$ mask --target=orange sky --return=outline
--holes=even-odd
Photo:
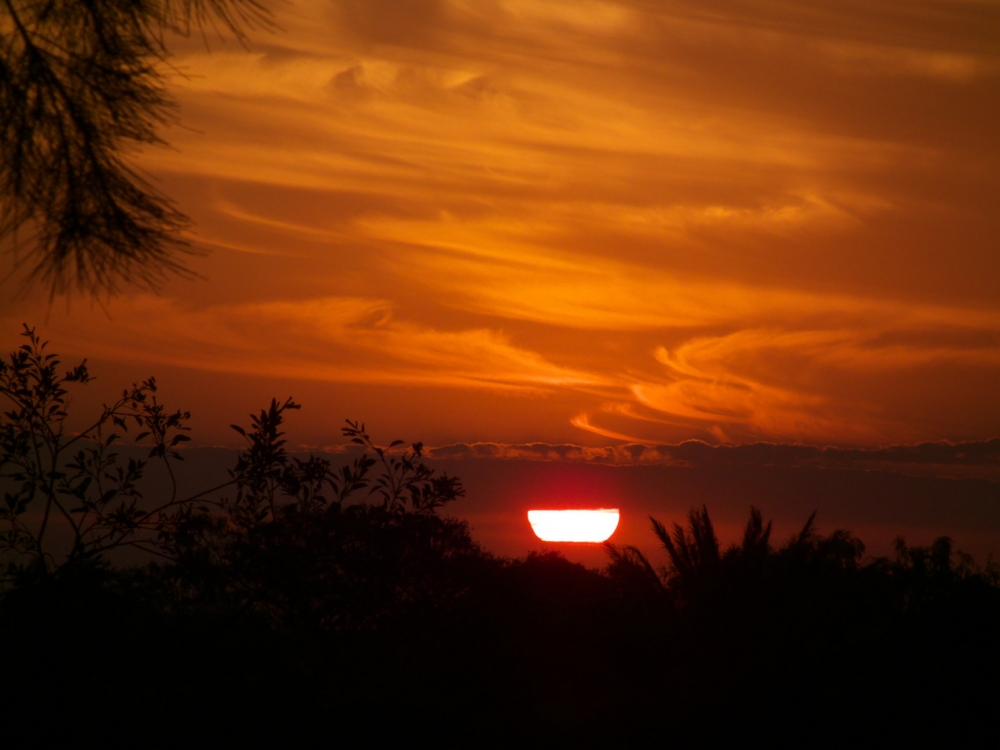
[[[254,35],[252,49],[201,39],[175,44],[180,126],[163,133],[173,148],[149,149],[136,158],[195,221],[192,243],[208,253],[189,262],[202,280],[170,282],[158,296],[133,290],[98,305],[79,297],[50,304],[43,288],[14,299],[17,278],[3,286],[0,343],[11,349],[22,320],[39,326],[59,353],[92,358],[108,399],[128,380],[156,373],[175,403],[195,411],[197,438],[233,443],[227,426],[274,396],[294,395],[305,407],[294,427],[302,442],[335,443],[344,417],[364,419],[384,440],[399,436],[431,443],[548,441],[604,446],[621,438],[647,442],[792,442],[869,446],[930,440],[982,440],[1000,434],[1000,11],[993,0],[601,1],[579,0],[292,0],[274,5],[283,32]]]

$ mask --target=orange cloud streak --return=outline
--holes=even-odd
[[[47,320],[45,331],[62,350],[89,357],[181,368],[184,388],[196,393],[209,372],[393,389],[438,387],[472,400],[426,428],[425,438],[477,429],[499,393],[525,396],[508,408],[509,432],[545,429],[547,439],[754,441],[758,439],[848,443],[990,438],[1000,423],[1000,218],[995,205],[1000,175],[1000,46],[992,3],[776,2],[593,0],[339,0],[297,0],[275,7],[283,33],[257,38],[251,51],[179,39],[176,84],[184,128],[165,133],[176,149],[148,149],[135,157],[198,223],[192,242],[212,252],[193,264],[204,281],[170,283],[159,297],[136,294],[98,305],[51,306],[39,289],[0,308],[4,342],[14,346],[19,323]]]

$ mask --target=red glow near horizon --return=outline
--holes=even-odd
[[[620,516],[618,509],[592,509],[588,510],[575,509],[571,510],[528,510],[528,519],[535,534],[541,540],[551,542],[570,542],[599,543],[607,540],[617,528]]]

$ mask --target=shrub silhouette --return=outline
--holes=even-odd
[[[19,645],[5,667],[22,676],[20,687],[0,708],[6,738],[14,744],[70,738],[81,725],[117,706],[116,731],[128,736],[151,731],[142,718],[153,704],[174,718],[153,745],[176,746],[195,728],[218,723],[219,710],[227,717],[218,741],[296,736],[303,727],[287,727],[282,716],[327,717],[332,710],[363,717],[373,701],[384,701],[385,680],[417,683],[418,670],[438,668],[412,654],[434,653],[438,628],[465,592],[496,562],[472,542],[465,524],[438,513],[465,492],[457,478],[438,474],[423,464],[421,444],[376,446],[363,424],[348,421],[342,432],[359,446],[359,454],[339,468],[323,457],[289,455],[283,431],[284,418],[300,406],[289,398],[252,415],[249,428],[234,427],[247,441],[225,483],[182,498],[174,478],[189,414],[165,409],[157,400],[155,379],[134,385],[77,434],[69,430],[69,389],[92,381],[84,363],[63,374],[58,356],[26,325],[26,343],[0,365],[0,392],[10,407],[0,415],[0,481],[5,492],[0,550],[5,575],[0,591],[0,637]],[[61,707],[59,722],[46,721],[51,704],[40,700],[69,674],[82,689]],[[148,461],[164,463],[169,497],[153,508],[146,498]],[[136,441],[149,447],[147,459],[122,458],[122,435],[137,427]],[[157,562],[124,564],[113,555],[124,548],[137,548],[155,556]],[[122,677],[139,659],[150,682]],[[417,721],[430,696],[410,702],[409,720]],[[70,538],[52,539],[57,517]],[[346,677],[351,689],[327,679],[334,672]]]
[[[119,399],[104,407],[96,419],[77,433],[66,430],[68,387],[90,383],[86,361],[60,375],[60,361],[30,327],[24,326],[25,343],[0,364],[0,393],[7,407],[0,418],[0,481],[4,481],[4,501],[0,509],[0,546],[1,582],[64,573],[68,568],[105,565],[108,552],[130,546],[157,553],[159,537],[176,522],[193,499],[178,500],[171,462],[181,459],[176,446],[188,440],[186,423],[190,415],[179,410],[170,412],[158,402],[155,378],[126,388]],[[149,459],[163,461],[173,486],[170,500],[151,508],[142,507],[141,482]],[[122,463],[117,448],[130,423],[141,430],[134,440],[150,445],[147,460],[130,459]],[[52,541],[52,527],[58,522],[69,534],[69,541]]]
[[[779,547],[770,545],[771,527],[753,507],[741,540],[722,552],[705,506],[690,510],[687,529],[676,523],[668,533],[667,526],[651,518],[653,531],[668,556],[666,565],[658,571],[637,548],[606,545],[610,560],[607,573],[636,622],[645,622],[643,640],[659,647],[646,651],[652,673],[670,674],[671,681],[684,687],[679,693],[647,683],[646,689],[679,707],[695,739],[700,724],[725,715],[737,723],[780,711],[780,734],[792,739],[837,716],[852,715],[879,727],[894,726],[894,737],[909,737],[909,728],[929,717],[961,717],[971,725],[981,722],[987,699],[982,695],[960,697],[947,686],[960,674],[971,674],[981,660],[997,666],[1000,660],[990,628],[1000,624],[1000,578],[994,563],[980,569],[970,557],[954,552],[950,540],[940,537],[928,547],[910,547],[897,539],[895,559],[863,559],[864,544],[846,530],[818,534],[813,513],[796,535]],[[889,676],[919,688],[894,692],[880,679]]]
[[[675,522],[671,531],[655,518],[650,518],[654,533],[668,555],[668,565],[657,572],[639,549],[633,546],[622,547],[606,542],[605,548],[611,559],[609,574],[621,581],[642,581],[666,595],[675,606],[696,606],[738,590],[775,581],[808,574],[823,575],[823,571],[855,571],[864,552],[864,544],[845,530],[836,530],[824,538],[815,531],[815,513],[810,516],[801,530],[783,548],[775,549],[770,543],[772,523],[764,524],[760,511],[753,507],[741,541],[722,552],[706,507],[689,511],[688,529]]]
[[[177,447],[188,439],[188,412],[170,411],[158,402],[154,378],[128,388],[79,433],[67,431],[68,387],[90,383],[86,362],[60,375],[60,361],[32,329],[25,326],[26,343],[0,364],[0,393],[11,405],[0,421],[0,478],[6,490],[0,513],[0,552],[5,586],[79,574],[82,568],[109,570],[109,553],[135,547],[164,561],[147,572],[148,582],[183,608],[199,606],[240,617],[252,612],[274,623],[292,622],[332,628],[372,628],[383,618],[445,605],[464,590],[475,560],[485,559],[463,523],[438,516],[439,510],[465,493],[458,478],[437,474],[421,461],[421,443],[399,452],[400,440],[383,449],[373,443],[363,424],[348,421],[342,432],[364,451],[349,463],[335,470],[327,458],[289,456],[282,429],[285,414],[300,407],[291,398],[252,415],[250,429],[232,426],[248,442],[225,483],[179,498],[173,465],[184,457]],[[162,461],[171,485],[168,499],[152,507],[143,497],[147,461]],[[135,442],[149,444],[147,460],[120,458],[121,437],[131,424],[139,429]],[[52,527],[58,522],[70,539],[53,540]]]
[[[464,590],[462,571],[483,556],[463,523],[438,516],[437,510],[465,494],[460,482],[454,477],[438,476],[422,462],[419,442],[397,456],[390,452],[401,440],[385,448],[374,445],[364,426],[349,420],[343,432],[366,451],[336,472],[329,460],[312,456],[305,460],[288,456],[281,427],[286,411],[300,408],[290,399],[281,405],[276,401],[252,419],[251,431],[233,426],[248,441],[248,449],[240,453],[232,473],[235,496],[221,498],[216,507],[192,512],[162,537],[176,563],[169,573],[203,600],[237,613],[255,612],[270,621],[339,629],[372,628],[385,618],[411,615],[418,610],[446,605]],[[382,502],[354,501],[363,489]]]
[[[225,483],[182,497],[173,473],[183,458],[188,414],[159,404],[153,378],[127,389],[77,434],[68,429],[68,390],[89,383],[86,362],[66,372],[31,328],[24,328],[26,343],[1,365],[0,460],[3,584],[0,588],[0,639],[9,644],[4,667],[14,686],[0,708],[10,746],[44,745],[77,737],[81,726],[103,726],[131,742],[175,748],[197,737],[224,744],[311,739],[317,730],[361,733],[373,741],[427,739],[440,745],[645,744],[668,737],[686,746],[746,735],[748,727],[762,727],[778,745],[810,736],[856,741],[857,725],[874,725],[897,741],[908,739],[907,727],[990,728],[998,690],[960,688],[1000,668],[1000,570],[992,563],[981,569],[943,537],[921,547],[897,540],[894,558],[865,559],[863,544],[846,530],[818,533],[814,515],[784,544],[773,544],[772,526],[753,507],[740,541],[723,549],[705,506],[690,510],[686,526],[650,520],[666,562],[658,569],[637,548],[609,545],[606,571],[588,570],[551,551],[513,560],[496,559],[476,546],[465,525],[443,514],[465,492],[460,482],[423,464],[421,444],[376,445],[363,423],[348,421],[342,431],[358,451],[336,467],[328,457],[292,455],[287,448],[284,422],[300,405],[276,400],[235,429],[245,442]],[[149,462],[162,463],[167,492],[157,507],[146,496]],[[146,458],[123,458],[126,431],[133,429]],[[124,562],[117,551],[143,549],[154,562]],[[170,720],[150,724],[150,709]]]

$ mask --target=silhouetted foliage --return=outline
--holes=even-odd
[[[863,564],[864,544],[845,529],[819,535],[814,515],[781,547],[770,546],[771,527],[753,507],[741,541],[721,553],[706,507],[691,510],[687,529],[675,523],[670,534],[665,525],[651,518],[653,530],[668,556],[667,565],[657,572],[639,549],[606,545],[611,559],[607,574],[637,617],[658,622],[662,632],[670,633],[676,647],[651,654],[651,661],[684,685],[684,696],[670,695],[670,700],[681,702],[694,725],[714,714],[749,718],[772,711],[782,711],[783,732],[791,737],[814,726],[820,716],[853,713],[878,726],[915,721],[931,710],[942,717],[975,714],[982,701],[957,698],[946,686],[959,670],[968,675],[977,657],[997,665],[1000,650],[982,622],[1000,623],[1000,591],[996,566],[979,569],[968,556],[953,553],[949,539],[939,538],[929,547],[908,547],[898,539],[896,560],[875,559]],[[894,694],[878,679],[905,674],[924,692]],[[908,736],[908,726],[895,726],[895,737]],[[670,652],[667,662],[657,657]]]
[[[859,729],[898,744],[944,729],[960,743],[962,730],[991,730],[1000,689],[980,678],[1000,671],[1000,567],[979,567],[943,536],[924,548],[897,539],[894,558],[865,559],[863,543],[844,529],[820,534],[813,515],[782,545],[772,543],[772,525],[753,507],[740,540],[723,548],[705,506],[690,510],[686,526],[650,520],[666,559],[659,569],[637,548],[606,545],[610,563],[604,571],[587,569],[551,551],[512,560],[496,559],[476,546],[465,524],[440,514],[465,493],[461,483],[424,465],[421,444],[378,446],[361,423],[348,421],[342,431],[359,451],[351,458],[291,455],[283,429],[297,402],[276,400],[234,430],[246,441],[225,483],[181,498],[173,474],[183,456],[188,414],[161,406],[153,379],[134,385],[77,432],[70,428],[68,391],[91,381],[85,362],[66,372],[32,329],[25,327],[26,343],[0,364],[0,393],[9,404],[0,416],[0,481],[4,490],[0,627],[8,689],[0,708],[5,746],[45,746],[78,738],[81,725],[107,729],[106,745],[303,744],[321,731],[377,744],[422,741],[438,746],[645,745],[744,741],[759,729],[774,744],[857,741]],[[144,498],[150,460],[161,464],[167,493],[158,508]],[[131,427],[149,455],[127,459],[121,437]],[[115,552],[133,547],[156,558],[125,563]]]
[[[375,445],[363,424],[348,421],[343,433],[363,450],[340,468],[325,458],[289,455],[282,427],[286,414],[300,407],[289,398],[251,416],[250,429],[233,426],[247,441],[225,483],[181,499],[171,465],[181,459],[188,413],[167,411],[157,400],[154,379],[132,386],[80,431],[70,430],[68,388],[91,382],[86,362],[61,375],[59,357],[26,325],[26,343],[0,365],[0,392],[11,404],[0,420],[0,479],[6,492],[2,518],[7,527],[0,540],[5,577],[0,593],[0,637],[21,644],[4,669],[26,675],[21,691],[0,706],[7,739],[14,743],[71,737],[73,725],[106,712],[108,700],[120,707],[115,731],[148,733],[148,705],[175,715],[155,744],[174,746],[196,726],[219,721],[213,705],[228,717],[218,740],[228,742],[241,735],[240,725],[256,728],[246,739],[301,731],[283,725],[282,715],[317,715],[355,704],[371,677],[399,671],[412,649],[432,641],[443,620],[485,570],[497,564],[472,542],[465,524],[437,513],[465,492],[457,478],[437,474],[422,462],[419,442],[404,450],[398,440],[386,448]],[[143,494],[147,461],[123,457],[117,448],[131,421],[141,430],[135,440],[150,443],[149,459],[165,463],[170,499],[150,510]],[[30,697],[46,694],[48,681],[73,673],[84,686],[54,724],[43,720],[48,704]],[[160,562],[114,566],[108,554],[129,545],[156,555]],[[307,665],[315,662],[353,677],[353,689],[345,695]],[[150,683],[124,677],[134,659],[142,658]],[[57,520],[70,537],[50,541]],[[274,696],[275,682],[287,686]]]
[[[167,275],[185,271],[177,253],[189,250],[179,234],[189,221],[128,162],[128,151],[140,145],[162,143],[157,129],[172,119],[173,103],[165,88],[169,56],[165,37],[208,27],[228,30],[243,42],[247,28],[273,27],[269,13],[255,0],[0,0],[0,238],[15,237],[15,250],[33,263],[31,278],[47,283],[54,294],[74,287],[87,292],[114,292],[122,281],[156,287]]]
[[[170,500],[150,509],[141,507],[142,492],[139,487],[148,461],[129,458],[123,466],[117,448],[130,423],[141,430],[134,441],[150,444],[148,458],[163,461],[173,482],[170,462],[182,458],[175,448],[186,440],[188,412],[166,410],[157,400],[155,378],[135,384],[109,405],[105,405],[96,419],[77,431],[67,431],[67,389],[71,384],[84,385],[92,381],[85,361],[60,375],[60,361],[27,325],[22,334],[28,341],[0,363],[0,394],[7,403],[0,419],[0,480],[5,480],[3,504],[0,508],[0,565],[0,581],[62,573],[68,567],[105,564],[107,552],[127,545],[157,552],[157,538],[176,522],[185,503],[176,498],[176,483]],[[69,538],[52,540],[56,523]]]
[[[385,618],[400,617],[422,609],[445,606],[464,590],[462,567],[482,556],[462,523],[436,515],[438,509],[465,494],[458,479],[437,474],[420,461],[420,443],[397,455],[390,453],[401,441],[384,448],[374,445],[364,426],[350,420],[342,432],[367,450],[350,464],[334,471],[329,460],[313,456],[305,460],[287,455],[282,427],[285,412],[300,407],[290,399],[281,405],[276,401],[252,420],[252,430],[232,426],[249,442],[232,472],[236,495],[219,499],[217,507],[192,513],[167,536],[176,565],[171,572],[179,582],[197,591],[200,599],[239,614],[254,612],[275,623],[296,623],[325,628],[351,629],[376,627]],[[382,502],[355,501],[354,496],[364,489]]]
[[[336,471],[327,458],[289,456],[282,429],[285,413],[300,406],[290,399],[251,416],[251,430],[232,425],[247,442],[226,483],[179,498],[172,463],[184,459],[177,446],[188,440],[188,412],[166,410],[158,401],[153,377],[127,390],[80,431],[70,432],[66,427],[68,386],[90,383],[86,362],[60,375],[60,361],[32,329],[25,326],[26,343],[0,364],[0,393],[12,406],[0,420],[0,481],[4,481],[4,503],[0,510],[0,559],[6,584],[64,574],[80,566],[107,567],[109,552],[131,546],[168,561],[162,572],[187,601],[239,616],[254,612],[276,622],[305,622],[322,627],[363,628],[406,610],[442,606],[463,591],[461,564],[482,556],[462,523],[438,516],[437,510],[465,494],[457,478],[437,474],[421,461],[421,444],[399,451],[400,440],[383,449],[373,443],[363,424],[348,421],[342,432],[365,451]],[[163,462],[171,485],[168,499],[152,507],[144,501],[143,483],[148,459]],[[132,422],[140,431],[134,441],[150,444],[147,460],[120,458],[119,443]],[[52,541],[54,524],[65,533]]]
[[[801,529],[784,547],[775,550],[770,543],[772,523],[764,524],[760,511],[752,507],[741,543],[732,545],[722,552],[706,507],[690,510],[688,530],[674,522],[672,532],[654,518],[650,519],[654,533],[668,555],[668,565],[657,574],[645,556],[636,547],[621,547],[608,543],[605,547],[612,561],[609,571],[613,577],[622,581],[645,581],[647,586],[655,585],[677,606],[706,604],[710,600],[729,595],[735,590],[764,584],[778,579],[790,581],[792,575],[807,575],[806,570],[822,576],[826,570],[856,570],[864,550],[864,544],[845,530],[837,530],[825,537],[816,533],[812,514]]]

